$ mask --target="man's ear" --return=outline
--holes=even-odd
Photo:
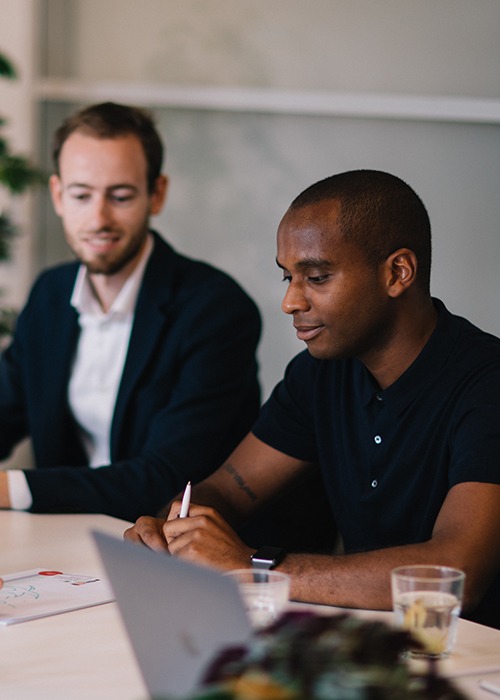
[[[160,175],[155,182],[154,190],[150,196],[151,208],[150,215],[155,215],[159,214],[163,207],[167,197],[169,181],[168,177],[164,175]]]
[[[418,263],[416,255],[412,250],[406,248],[402,248],[397,250],[388,257],[386,261],[387,279],[388,281],[387,288],[389,296],[394,298],[398,297],[402,294],[415,283],[417,276]]]
[[[58,216],[62,216],[62,184],[60,179],[58,175],[52,174],[49,179],[49,188],[53,205],[56,213]]]

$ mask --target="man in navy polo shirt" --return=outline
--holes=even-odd
[[[297,335],[308,349],[293,359],[251,431],[222,467],[193,490],[190,518],[176,519],[180,504],[174,501],[166,522],[142,517],[125,536],[195,562],[223,569],[246,567],[257,556],[291,575],[293,599],[351,607],[382,609],[390,607],[390,569],[403,564],[444,564],[466,571],[465,615],[500,628],[500,340],[477,329],[467,321],[450,313],[441,302],[431,297],[429,287],[431,254],[430,225],[424,205],[408,184],[384,172],[362,170],[335,175],[311,186],[295,199],[278,228],[277,263],[288,286],[281,308],[292,316]],[[273,552],[262,555],[242,542],[233,530],[246,516],[317,465],[321,470],[325,487],[346,553],[331,555]],[[314,518],[314,512],[299,512],[297,518]]]

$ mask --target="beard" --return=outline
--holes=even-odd
[[[144,228],[128,241],[126,246],[122,249],[99,254],[99,252],[93,254],[92,257],[88,256],[76,247],[73,250],[77,258],[87,269],[90,274],[99,275],[111,276],[118,273],[139,255],[145,243],[148,232],[148,228]]]
[[[110,276],[119,272],[131,262],[139,253],[144,242],[139,242],[133,247],[129,247],[121,253],[122,254],[113,258],[106,258],[102,255],[102,259],[97,258],[90,261],[81,260],[87,269],[89,273]]]

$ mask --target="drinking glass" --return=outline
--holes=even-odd
[[[267,626],[277,619],[288,602],[290,586],[290,578],[287,574],[278,571],[262,569],[240,569],[227,572],[223,575],[232,579],[237,584],[252,625],[256,630]]]
[[[423,648],[410,649],[409,654],[413,657],[429,657],[440,658],[448,655],[452,652],[455,642],[458,619],[461,609],[465,576],[464,572],[447,566],[415,565],[398,567],[391,572],[391,580],[393,607],[397,626],[410,631]]]

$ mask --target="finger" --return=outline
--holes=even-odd
[[[180,512],[181,506],[181,501],[176,500],[172,502],[167,518],[167,520],[171,520],[173,519],[178,518]]]
[[[134,526],[131,526],[131,527],[125,530],[123,534],[124,541],[125,540],[130,541],[138,543],[141,543],[142,541]]]
[[[207,556],[207,548],[197,544],[196,542],[184,536],[172,539],[169,543],[169,551],[171,555],[197,564],[211,564],[213,557]]]
[[[169,518],[164,523],[162,529],[162,535],[169,546],[172,541],[182,535],[195,529],[200,526],[200,522],[195,522],[193,518],[189,517],[185,518],[179,518],[176,516]]]
[[[156,551],[168,551],[168,547],[162,532],[162,528],[163,520],[154,518],[147,516],[143,516],[138,519],[133,527],[126,530],[125,534],[126,538],[132,541],[143,543],[150,548]]]

